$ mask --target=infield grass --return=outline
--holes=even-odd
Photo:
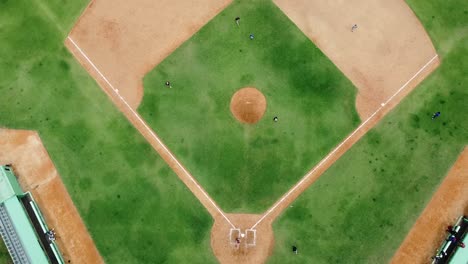
[[[257,0],[253,1],[235,1],[147,75],[144,80],[145,94],[141,105],[138,110],[155,131],[214,199],[226,212],[260,213],[270,206],[348,134],[358,125],[359,119],[354,107],[356,90],[352,84],[325,56],[271,1]],[[235,120],[229,109],[231,97],[239,89],[245,87],[255,87],[266,96],[267,108],[264,118],[254,125],[244,125]],[[174,87],[170,89],[163,84],[169,79]],[[238,15],[241,19],[239,28],[233,20]],[[278,116],[279,122],[273,122],[273,116]],[[250,33],[255,35],[253,41],[249,37]]]
[[[409,0],[409,4],[424,24],[435,44],[441,59],[441,66],[430,76],[396,108],[339,160],[287,210],[274,224],[275,238],[275,249],[269,263],[388,263],[393,255],[468,141],[468,124],[467,120],[468,106],[467,76],[468,66],[468,10],[465,0],[438,0],[422,1]],[[293,243],[298,246],[300,254],[292,256],[290,247]],[[441,112],[440,118],[431,121],[431,115],[437,111]]]
[[[38,130],[41,138],[100,252],[107,263],[214,263],[215,259],[210,249],[209,236],[212,220],[208,213],[164,162],[120,113],[86,72],[67,51],[63,44],[66,34],[87,3],[87,0],[69,2],[33,0],[29,1],[0,1],[0,78],[1,108],[0,127]],[[7,263],[9,257],[4,248],[0,252],[0,263]]]

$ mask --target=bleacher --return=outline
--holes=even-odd
[[[63,264],[64,262],[62,257],[55,242],[55,233],[48,228],[37,205],[29,192],[25,193],[22,191],[10,166],[0,166],[0,235],[4,242],[14,264]]]
[[[0,234],[13,261],[13,263],[30,263],[18,237],[16,232],[12,225],[11,220],[5,208],[4,204],[0,204]]]

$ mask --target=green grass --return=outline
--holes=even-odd
[[[0,239],[0,263],[11,264],[13,263],[11,258],[4,243],[2,239]]]
[[[467,74],[468,66],[468,7],[463,0],[437,0],[423,1],[409,0],[409,4],[424,24],[434,42],[442,61],[441,66],[372,130],[336,163],[289,208],[274,224],[276,242],[274,252],[268,263],[384,263],[388,262],[464,147],[468,142],[468,123],[466,118],[468,110]],[[294,243],[298,245],[301,254],[292,256],[290,247]],[[441,111],[441,118],[431,121],[432,112]]]
[[[92,79],[67,51],[63,44],[66,34],[88,1],[14,1],[2,0],[0,4],[0,90],[2,101],[0,105],[0,127],[21,129],[32,129],[38,131],[72,198],[104,259],[109,263],[214,263],[215,259],[209,245],[209,234],[213,219],[171,170],[121,114],[116,109]],[[0,249],[0,262],[5,263],[9,257],[4,249]]]
[[[285,191],[358,122],[354,107],[355,90],[305,37],[269,2],[241,2],[232,5],[146,78],[145,101],[141,109],[161,136],[225,209],[259,211],[280,196],[271,193]],[[212,221],[208,214],[166,165],[114,107],[96,84],[64,48],[63,39],[88,1],[24,1],[0,0],[0,92],[2,96],[0,126],[5,127],[38,130],[50,155],[101,253],[108,263],[215,263],[209,244],[209,233]],[[270,263],[380,263],[388,261],[468,140],[466,74],[468,67],[467,5],[461,0],[409,0],[410,4],[429,32],[442,58],[441,67],[433,74],[301,196],[275,224],[275,249]],[[269,104],[265,119],[254,127],[245,127],[234,122],[228,111],[229,97],[236,89],[252,84],[264,92]],[[0,264],[10,261],[5,248],[0,246]],[[233,27],[233,17],[242,12],[242,28]],[[301,254],[292,257],[289,246],[296,242]],[[168,77],[173,81],[174,90],[164,89],[162,84]],[[443,113],[437,121],[431,121],[430,116],[435,110]],[[279,123],[273,125],[270,118],[276,114],[281,118]],[[336,119],[332,127],[326,122],[332,115]],[[257,35],[254,41],[247,40],[251,31]],[[259,186],[266,176],[271,185]],[[303,75],[293,64],[309,71]],[[173,107],[189,104],[198,108]],[[159,120],[165,120],[167,127],[158,125]],[[218,146],[201,148],[208,142]],[[304,54],[310,58],[303,62],[300,57]],[[317,123],[329,130],[316,129]],[[244,163],[241,170],[233,164]],[[320,111],[325,106],[332,109]]]
[[[224,210],[231,212],[262,212],[270,206],[335,146],[340,141],[358,125],[359,119],[354,107],[356,90],[352,84],[324,55],[271,1],[235,1],[147,75],[144,80],[145,94],[139,111],[173,152]],[[229,109],[230,97],[239,89],[248,86],[256,87],[266,96],[268,106],[263,119],[255,125],[244,125],[235,120]],[[235,26],[234,17],[241,15],[240,27]],[[166,79],[171,81],[174,89],[169,89],[164,86]],[[271,121],[275,115],[279,117],[278,124]],[[254,40],[249,39],[250,32],[256,36]]]

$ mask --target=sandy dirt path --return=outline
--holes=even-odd
[[[409,79],[427,60],[436,53],[431,41],[418,19],[403,0],[355,0],[351,1],[337,0],[324,1],[320,0],[273,0],[277,5],[332,61],[354,84],[358,89],[358,95],[356,101],[356,107],[362,120],[366,119],[379,108],[380,104],[394,94],[402,82]],[[409,88],[415,87],[419,82],[413,82]],[[356,24],[357,28],[351,33],[351,27]]]
[[[152,0],[93,0],[84,12],[69,35],[79,43],[93,62],[110,81],[120,89],[120,93],[133,109],[137,108],[143,98],[143,87],[142,80],[145,75],[217,14],[227,6],[232,0],[160,0],[156,1]],[[91,75],[97,80],[99,76]]]
[[[444,239],[445,230],[448,225],[453,225],[459,216],[463,214],[468,214],[468,147],[465,148],[432,198],[397,251],[393,257],[391,263],[406,264],[429,263],[438,248]]]
[[[21,186],[24,191],[30,191],[38,204],[41,211],[49,227],[54,228],[57,234],[57,243],[66,263],[104,263],[97,249],[82,220],[45,149],[38,134],[32,131],[0,129],[0,164],[11,164]]]

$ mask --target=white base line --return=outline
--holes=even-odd
[[[78,45],[74,41],[69,35],[68,38],[81,54],[90,64],[102,78],[112,89],[115,94],[127,107],[134,115],[143,125],[148,131],[151,135],[163,148],[171,158],[178,166],[178,167],[184,171],[184,172],[203,194],[215,208],[225,219],[231,226],[232,228],[236,228],[232,223],[222,211],[201,187],[179,162],[172,154],[162,142],[146,124],[141,118],[130,106],[123,98],[122,96],[118,94],[118,91],[100,71],[90,59],[86,55]]]
[[[304,181],[305,181],[318,169],[337,151],[355,134],[375,116],[379,112],[396,96],[415,78],[429,65],[439,56],[437,54],[431,59],[415,74],[394,94],[385,102],[367,119],[357,128],[344,140],[323,159],[319,164],[315,166],[315,168],[308,173],[292,188],[278,201],[253,225],[251,229],[255,229],[256,226],[261,222],[278,206],[293,192],[302,185]]]

